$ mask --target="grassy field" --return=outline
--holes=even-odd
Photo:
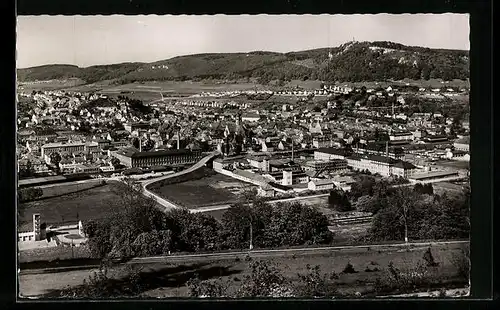
[[[340,275],[337,281],[338,288],[342,293],[367,292],[373,289],[374,280],[378,277],[383,277],[390,262],[403,271],[413,268],[423,260],[423,255],[426,247],[414,248],[410,251],[389,247],[373,249],[357,249],[335,250],[327,254],[292,255],[281,257],[275,257],[263,259],[275,263],[284,275],[293,281],[297,281],[299,273],[305,273],[307,264],[312,266],[319,265],[323,273],[335,272]],[[215,261],[187,261],[182,264],[157,264],[141,265],[141,281],[144,285],[142,297],[187,297],[188,293],[186,282],[197,274],[203,279],[212,279],[221,277],[225,281],[229,282],[229,292],[234,291],[238,288],[243,277],[250,272],[248,262],[241,259]],[[68,285],[73,286],[79,285],[93,272],[88,270],[81,270],[54,274],[20,275],[20,291],[23,296],[46,294],[53,294],[57,295],[58,291]],[[460,253],[461,245],[451,244],[433,246],[432,251],[435,261],[440,264],[436,267],[429,267],[431,273],[445,280],[458,280],[458,268],[453,262],[453,256]],[[123,267],[118,267],[109,275],[117,279],[123,278],[127,275]],[[356,272],[351,274],[343,274],[342,272],[347,263],[352,264]],[[372,270],[376,267],[379,271],[366,271],[367,267]]]
[[[18,206],[21,212],[21,216],[18,220],[20,226],[31,225],[32,217],[32,213],[40,213],[41,217],[41,221],[48,224],[46,225],[66,223],[77,223],[77,212],[81,221],[103,217],[113,211],[113,206],[112,201],[116,201],[117,196],[112,190],[112,184],[108,184],[103,186],[61,196],[20,204]]]
[[[232,203],[236,202],[241,193],[244,188],[249,188],[248,184],[234,179],[221,174],[210,175],[196,180],[190,180],[179,183],[171,184],[154,189],[154,192],[167,199],[188,208],[193,208]]]
[[[85,84],[83,80],[76,78],[77,79],[57,80],[46,81],[42,83],[20,83],[19,86],[22,90],[26,92],[30,92],[34,90],[45,90],[66,89],[76,87]]]
[[[54,185],[40,186],[43,191],[42,199],[47,198],[64,195],[70,194],[76,192],[82,191],[97,187],[101,185],[100,180],[93,180],[88,182],[82,183],[58,184]]]
[[[211,170],[207,168],[202,168],[197,174],[203,175],[203,177],[190,180],[183,180],[178,183],[168,184],[162,185],[153,183],[150,187],[151,190],[166,199],[187,208],[193,208],[232,203],[236,202],[244,189],[249,188],[249,184],[239,181],[221,174],[215,173]]]

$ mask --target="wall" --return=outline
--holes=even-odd
[[[259,186],[264,186],[268,184],[266,183],[255,180],[239,175],[233,173],[233,172],[223,169],[222,168],[220,165],[216,165],[216,162],[214,160],[214,167],[213,165],[214,171],[236,179]],[[217,164],[221,164],[222,163],[217,163]]]

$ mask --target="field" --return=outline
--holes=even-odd
[[[76,87],[85,84],[83,80],[76,78],[71,79],[63,80],[57,80],[45,81],[41,83],[22,83],[18,85],[20,89],[26,92],[30,92],[34,90],[47,90],[66,89]]]
[[[416,267],[417,263],[422,262],[424,252],[428,247],[416,247],[409,251],[403,249],[385,247],[374,249],[360,248],[337,250],[321,254],[301,254],[262,258],[275,264],[284,275],[294,281],[298,281],[297,273],[306,273],[306,265],[319,265],[323,274],[333,272],[338,273],[337,287],[342,293],[371,292],[376,277],[383,277],[390,262],[403,271]],[[140,282],[145,285],[141,295],[145,297],[188,297],[188,289],[185,282],[197,274],[203,279],[215,279],[221,277],[223,281],[228,281],[230,293],[238,288],[244,276],[249,273],[249,262],[242,259],[231,259],[216,261],[202,261],[198,260],[194,261],[185,260],[183,264],[167,263],[142,265]],[[25,296],[45,294],[57,296],[59,290],[67,285],[74,286],[78,285],[91,274],[91,270],[82,270],[59,273],[41,274],[20,274],[20,293]],[[435,260],[440,264],[436,267],[429,267],[432,274],[437,275],[444,281],[458,281],[457,267],[453,262],[453,257],[459,253],[462,245],[455,244],[433,245],[431,250]],[[111,278],[122,279],[126,273],[123,267],[119,267],[111,273]],[[352,264],[356,272],[349,274],[341,273],[348,262]],[[376,267],[378,271],[366,271],[367,267],[372,270]]]
[[[60,184],[40,186],[43,191],[42,199],[47,198],[70,194],[71,193],[87,190],[96,187],[100,186],[100,180],[93,180],[80,183]]]
[[[31,225],[32,217],[32,213],[40,213],[41,217],[41,221],[47,223],[47,225],[59,225],[63,223],[77,223],[77,213],[81,221],[103,217],[113,211],[112,203],[118,196],[112,190],[112,183],[102,186],[74,193],[21,204],[17,206],[21,212],[21,217],[18,219],[20,227]]]
[[[208,175],[200,179],[183,181],[185,182],[166,185],[152,190],[162,197],[170,201],[188,208],[194,208],[215,205],[228,204],[236,202],[243,189],[250,187],[248,184],[234,179],[221,174],[206,174]]]

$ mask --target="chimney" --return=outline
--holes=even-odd
[[[142,140],[143,139],[139,138],[139,152],[142,152]]]

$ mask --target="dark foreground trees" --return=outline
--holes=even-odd
[[[221,222],[209,215],[202,213],[193,213],[185,209],[177,209],[164,213],[155,206],[156,202],[143,196],[141,186],[127,179],[124,183],[114,184],[114,189],[120,198],[118,201],[110,202],[116,205],[116,212],[109,217],[84,223],[84,231],[89,239],[88,243],[92,256],[98,258],[120,258],[166,254],[170,252],[193,252],[248,248],[249,242],[250,223],[253,230],[253,242],[256,247],[269,247],[292,246],[308,244],[324,244],[332,241],[332,233],[328,230],[328,219],[314,208],[297,203],[289,204],[280,204],[272,207],[260,200],[254,200],[252,208],[244,204],[235,205],[225,212]]]
[[[468,238],[470,229],[469,218],[469,199],[470,193],[467,191],[457,196],[450,197],[445,194],[441,196],[423,194],[408,188],[399,188],[393,191],[386,197],[386,201],[380,208],[373,218],[370,236],[373,240],[405,240],[405,234],[410,240],[447,239],[457,239]]]

